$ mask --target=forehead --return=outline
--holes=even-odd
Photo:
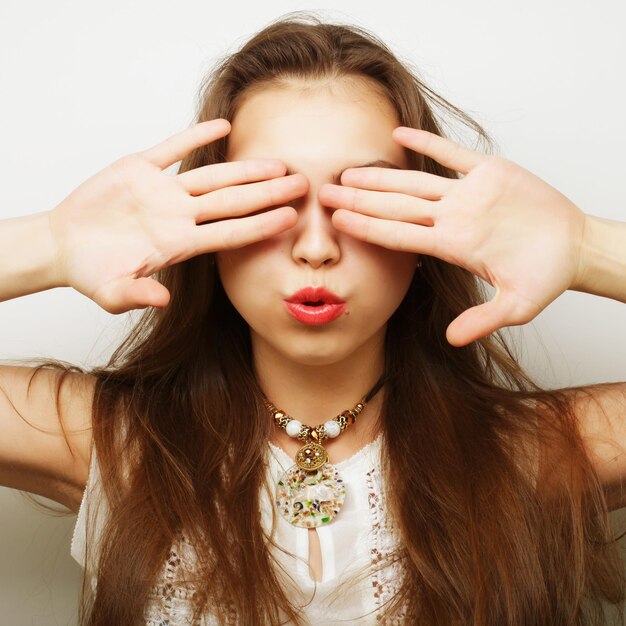
[[[355,160],[371,161],[383,159],[404,164],[404,149],[392,139],[391,132],[399,123],[397,115],[389,101],[373,88],[359,81],[338,81],[317,86],[301,86],[269,87],[246,96],[231,120],[231,131],[227,138],[227,160],[239,160],[251,158],[278,158],[297,167],[320,163],[337,164]]]

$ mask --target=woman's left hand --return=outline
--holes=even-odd
[[[429,255],[464,268],[483,279],[496,289],[492,300],[468,309],[451,322],[446,333],[447,340],[454,346],[463,346],[500,328],[529,322],[562,293],[576,284],[580,273],[581,247],[587,216],[565,196],[529,171],[507,159],[479,154],[450,140],[422,130],[398,126],[391,136],[403,146],[430,157],[444,166],[463,174],[462,178],[451,179],[419,171],[371,167],[347,169],[343,172],[340,185],[323,185],[318,196],[324,205],[336,208],[332,218],[335,228],[354,237],[386,248]]]

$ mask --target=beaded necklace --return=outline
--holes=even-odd
[[[354,407],[315,427],[303,424],[275,406],[265,398],[264,403],[277,425],[290,436],[305,442],[295,455],[295,464],[284,472],[277,483],[275,498],[275,503],[282,516],[295,527],[313,528],[328,524],[337,516],[344,503],[346,492],[346,487],[337,469],[329,461],[328,453],[321,442],[329,437],[334,438],[353,424],[363,409],[384,384],[384,375],[365,396]]]

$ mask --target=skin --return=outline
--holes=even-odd
[[[605,230],[624,230],[616,223],[604,225],[597,219],[585,214],[565,196],[529,171],[506,159],[482,155],[447,139],[419,129],[400,127],[393,131],[394,139],[410,149],[428,156],[462,175],[459,179],[449,179],[418,171],[382,171],[369,168],[347,171],[342,178],[343,187],[334,187],[322,196],[329,205],[339,209],[335,222],[339,228],[362,240],[397,249],[420,252],[466,269],[495,288],[495,295],[491,300],[462,312],[448,327],[445,338],[454,346],[464,346],[501,328],[528,323],[562,293],[570,289],[624,298],[624,289],[613,278],[618,276],[619,261],[609,270],[601,252],[609,238],[613,240],[609,247],[614,255],[620,235],[599,236]],[[593,275],[603,284],[601,288],[593,287]],[[597,264],[605,270],[598,272]]]
[[[355,403],[381,372],[383,326],[405,293],[416,254],[430,255],[460,266],[489,282],[497,292],[492,300],[462,313],[448,327],[446,337],[452,345],[463,346],[502,327],[529,322],[567,288],[626,301],[626,224],[589,216],[547,183],[510,160],[483,156],[454,142],[415,128],[398,127],[392,111],[373,89],[353,84],[349,94],[333,83],[332,89],[286,90],[260,93],[243,103],[233,123],[229,162],[205,166],[173,176],[162,172],[192,151],[230,133],[232,124],[223,119],[203,121],[146,150],[123,157],[83,183],[50,212],[4,221],[0,234],[0,301],[58,286],[70,286],[112,313],[169,304],[170,292],[151,276],[161,268],[207,252],[217,252],[219,269],[231,298],[251,327],[257,371],[263,388],[272,401],[312,425]],[[594,444],[601,439],[623,450],[623,383],[602,394],[601,411],[580,403],[576,410],[604,485],[620,487],[626,474],[618,456]],[[349,314],[327,327],[299,328],[285,318],[277,301],[304,285],[299,280],[327,285],[349,301]],[[351,159],[403,158],[402,146],[425,155],[463,175],[458,181],[415,171],[360,167]],[[371,425],[382,401],[382,391],[361,414],[358,425],[327,445],[333,462],[341,461],[371,437]],[[310,571],[319,580],[321,553],[316,533],[311,531]],[[329,182],[334,168],[356,167],[343,172],[339,185]],[[298,446],[279,431],[284,449],[293,454]],[[624,506],[622,490],[617,488],[613,508]],[[301,173],[287,177],[283,160]],[[615,425],[606,426],[606,415],[615,415]]]
[[[401,299],[417,255],[429,255],[460,266],[490,283],[496,291],[492,300],[461,313],[446,329],[449,343],[460,347],[503,327],[528,323],[567,288],[625,301],[626,224],[586,215],[569,199],[534,174],[507,159],[482,155],[450,140],[419,129],[398,126],[386,100],[363,83],[323,85],[294,84],[288,89],[261,92],[243,102],[232,123],[222,118],[199,123],[146,150],[122,157],[83,183],[51,211],[7,221],[0,234],[10,274],[0,282],[0,300],[57,286],[71,286],[113,314],[148,306],[167,307],[171,294],[152,275],[160,269],[205,252],[217,252],[219,269],[236,304],[250,324],[256,351],[256,367],[268,398],[312,426],[353,404],[372,386],[382,368],[382,327]],[[349,314],[326,327],[288,327],[284,319],[260,318],[271,310],[278,316],[276,301],[309,283],[326,285],[350,301]],[[230,134],[229,162],[203,166],[172,176],[163,171],[196,148]],[[457,180],[404,168],[404,150],[419,152],[463,175]],[[369,437],[367,424],[382,398],[382,391],[359,417],[360,428],[345,431],[336,444],[354,445],[354,435]],[[245,290],[260,307],[250,307],[235,286],[248,277],[261,292]],[[380,157],[396,163],[400,169],[359,166]],[[249,255],[255,251],[267,273],[259,274]],[[238,262],[242,271],[240,278],[232,272]],[[338,182],[331,175],[346,167]],[[335,325],[346,331],[333,334]]]
[[[277,158],[304,179],[304,193],[289,204],[297,211],[297,222],[292,228],[247,246],[215,253],[219,275],[229,298],[250,327],[255,369],[262,388],[270,401],[304,423],[314,426],[351,407],[367,393],[383,371],[386,322],[403,299],[415,271],[418,255],[367,243],[338,230],[332,219],[334,210],[321,201],[319,191],[346,168],[382,159],[403,168],[407,167],[404,149],[390,135],[399,122],[391,105],[369,86],[353,80],[304,90],[300,85],[263,90],[248,96],[235,114],[228,142],[227,160]],[[313,326],[296,321],[285,309],[283,299],[306,286],[324,285],[346,301],[345,313],[328,324]],[[373,423],[384,394],[382,389],[359,416],[358,426],[347,429],[340,437],[324,442],[332,459],[338,462],[373,438]],[[294,452],[302,445],[278,428],[273,440],[289,452]]]

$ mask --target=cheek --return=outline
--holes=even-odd
[[[378,280],[387,284],[390,292],[400,292],[405,293],[413,277],[416,267],[417,255],[412,253],[405,253],[378,247],[369,257],[369,262],[371,270],[376,276]]]
[[[224,251],[215,254],[216,269],[223,288],[232,304],[239,310],[239,302],[243,299],[249,280],[247,276],[245,257],[237,250],[232,251]]]
[[[410,285],[413,274],[411,266],[415,264],[396,251],[379,250],[355,259],[354,269],[351,274],[354,281],[352,294],[354,307],[350,318],[351,322],[350,326],[356,330],[360,328],[364,332],[373,332],[385,324],[401,303]]]
[[[242,248],[220,252],[215,255],[217,272],[227,297],[242,316],[247,319],[252,315],[258,315],[265,307],[264,299],[270,298],[270,290],[262,288],[268,284],[267,276],[276,275],[276,270],[271,267],[275,257],[259,250],[252,250],[252,245]]]
[[[261,250],[256,249],[255,245],[250,245],[235,249],[215,252],[215,260],[218,272],[223,284],[226,288],[226,283],[245,282],[247,276],[254,274],[254,270],[259,271],[266,257]]]

